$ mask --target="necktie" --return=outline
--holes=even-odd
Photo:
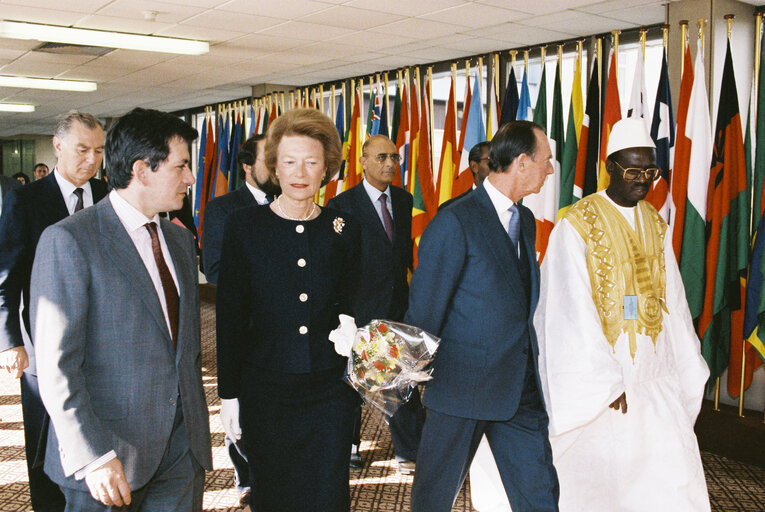
[[[74,190],[74,193],[77,197],[77,201],[74,209],[74,213],[78,212],[84,208],[84,203],[83,196],[84,190],[79,187]]]
[[[509,209],[511,216],[508,228],[508,234],[512,242],[517,255],[518,244],[520,233],[520,218],[516,203],[515,205],[514,203]]]
[[[275,198],[273,194],[267,194],[266,197],[266,204],[269,204],[274,201]]]
[[[381,204],[382,217],[384,226],[388,237],[391,242],[393,241],[393,222],[390,213],[387,208],[387,195],[384,193],[380,195],[379,200]]]
[[[179,317],[179,296],[171,274],[163,256],[160,245],[157,230],[157,226],[153,221],[145,225],[150,234],[152,245],[153,255],[158,268],[162,287],[165,297],[170,325],[172,343],[174,349],[176,348],[178,331]]]

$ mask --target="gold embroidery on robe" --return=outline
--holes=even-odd
[[[667,312],[665,301],[666,278],[663,248],[667,225],[652,206],[643,200],[634,208],[635,220],[634,230],[617,208],[612,205],[608,199],[598,194],[593,194],[573,204],[565,216],[587,244],[587,268],[589,273],[593,300],[599,315],[605,337],[612,348],[622,331],[628,334],[630,354],[634,360],[636,349],[636,333],[650,336],[654,344],[662,328],[663,311]],[[638,309],[637,319],[624,319],[624,296],[637,295]],[[644,225],[641,230],[641,217]]]

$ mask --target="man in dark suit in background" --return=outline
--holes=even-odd
[[[35,511],[64,510],[64,498],[59,489],[43,472],[42,463],[48,419],[39,395],[33,345],[23,336],[31,332],[29,318],[30,276],[37,243],[44,229],[78,211],[93,205],[106,195],[107,187],[103,181],[94,178],[102,162],[105,136],[101,122],[91,114],[71,111],[58,123],[53,139],[53,145],[57,158],[57,165],[48,176],[11,192],[3,198],[3,214],[0,218],[0,367],[4,367],[17,378],[21,376],[21,393],[24,422],[26,454],[32,504]],[[23,327],[19,319],[20,310],[23,317]]]
[[[413,201],[411,194],[391,184],[398,169],[399,157],[395,146],[387,136],[375,135],[366,140],[362,148],[361,165],[364,170],[364,179],[361,183],[331,199],[328,204],[355,217],[362,225],[362,274],[354,305],[356,325],[362,326],[374,319],[402,320],[408,304],[408,287],[407,274],[412,268],[412,249],[411,228]],[[415,388],[409,401],[401,406],[389,423],[400,472],[407,474],[413,472],[424,416],[424,412],[420,400],[419,391]],[[357,420],[360,424],[360,411]]]
[[[471,148],[468,158],[469,162],[469,167],[473,178],[474,184],[472,188],[455,197],[443,202],[438,209],[440,210],[446,207],[470,193],[483,183],[484,179],[489,175],[490,169],[488,164],[489,158],[490,142],[483,141],[476,144]]]
[[[433,363],[432,381],[427,382],[424,401],[427,411],[412,492],[412,512],[450,512],[483,434],[488,439],[513,511],[557,511],[558,483],[548,440],[548,419],[543,402],[537,367],[538,347],[532,319],[539,295],[539,269],[535,255],[535,222],[530,210],[516,203],[529,194],[538,192],[552,169],[550,147],[542,127],[528,121],[513,121],[501,127],[490,144],[490,175],[478,189],[435,216],[423,234],[418,252],[418,266],[411,283],[409,307],[405,322],[422,328],[442,339]]]
[[[278,186],[272,182],[264,158],[265,134],[252,135],[246,140],[237,156],[245,177],[245,183],[238,189],[213,200],[206,205],[203,224],[203,243],[202,254],[205,277],[209,283],[217,285],[224,227],[227,216],[235,210],[257,204],[268,204],[280,191]],[[227,450],[234,467],[235,484],[240,494],[238,506],[246,508],[250,502],[251,484],[247,458],[239,439],[231,439],[226,435],[225,442]]]
[[[212,469],[208,414],[201,377],[200,310],[195,246],[191,232],[159,217],[158,212],[178,210],[194,177],[189,166],[189,145],[197,136],[196,130],[172,114],[137,108],[120,118],[110,129],[106,144],[106,156],[112,190],[104,201],[45,230],[39,242],[31,280],[31,306],[33,335],[38,351],[40,391],[51,420],[44,470],[66,495],[67,512],[103,512],[124,506],[134,512],[176,511],[201,512],[205,469]]]

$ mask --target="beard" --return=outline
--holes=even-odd
[[[266,180],[262,181],[257,178],[256,173],[252,171],[251,176],[253,180],[259,189],[268,195],[278,196],[281,192],[280,186],[269,176]]]

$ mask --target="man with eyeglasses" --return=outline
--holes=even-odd
[[[375,135],[368,138],[362,147],[362,155],[359,160],[364,172],[364,179],[361,183],[331,199],[328,205],[354,216],[362,225],[362,278],[356,291],[354,309],[357,325],[362,326],[374,319],[402,320],[408,306],[409,289],[407,275],[412,268],[413,251],[412,247],[411,228],[413,201],[412,195],[400,188],[392,185],[395,175],[399,170],[400,157],[393,142],[385,135]],[[405,475],[413,472],[424,416],[418,390],[415,389],[410,400],[402,406],[391,419],[389,425],[400,472]],[[352,467],[362,467],[356,444],[356,450],[351,458]],[[360,410],[357,418],[356,437],[359,442]]]
[[[541,269],[541,293],[534,320],[540,347],[540,375],[550,422],[550,439],[560,483],[560,510],[710,510],[698,445],[693,430],[709,371],[701,355],[666,223],[644,198],[660,172],[655,163],[655,146],[642,119],[625,119],[614,125],[608,142],[606,168],[611,180],[606,190],[587,196],[575,204],[553,230]]]

